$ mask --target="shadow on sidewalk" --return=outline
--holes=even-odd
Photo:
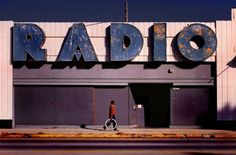
[[[83,124],[84,125],[80,125],[81,129],[85,129],[99,131],[104,131],[104,129],[97,128],[89,127]]]

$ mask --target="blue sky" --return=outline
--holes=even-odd
[[[32,0],[0,0],[0,20],[11,20],[19,22],[22,21],[35,22],[33,21],[70,22],[82,22],[91,21],[98,22],[113,21],[115,22],[120,21],[124,21],[124,0],[38,0],[40,1]],[[129,21],[147,21],[155,21],[159,22],[160,21],[164,22],[169,21],[198,21],[200,22],[205,21],[230,20],[231,16],[231,8],[236,7],[236,0],[128,0],[129,8]]]

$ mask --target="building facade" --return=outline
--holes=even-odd
[[[228,21],[204,22],[173,22],[159,23],[151,22],[117,23],[97,23],[93,22],[77,23],[52,23],[48,22],[30,23],[16,23],[12,21],[0,21],[0,127],[12,128],[16,125],[80,125],[84,124],[95,125],[103,125],[108,116],[109,101],[115,100],[117,109],[117,120],[120,125],[134,125],[152,127],[197,126],[210,126],[217,121],[236,121],[236,83],[234,79],[236,63],[235,57],[236,33],[236,21],[235,16],[236,10],[232,8],[232,20]]]

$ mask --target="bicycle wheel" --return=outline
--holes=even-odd
[[[117,124],[116,120],[112,119],[107,119],[105,123],[105,127],[110,130],[113,130],[117,128]]]

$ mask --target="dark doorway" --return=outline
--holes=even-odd
[[[139,104],[143,105],[144,109],[145,125],[147,127],[169,127],[170,123],[170,89],[171,85],[169,84],[131,84],[130,87],[132,94],[134,98],[135,104]]]

